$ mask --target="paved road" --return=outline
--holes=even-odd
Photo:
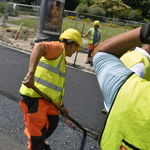
[[[23,116],[18,103],[19,99],[19,90],[21,82],[27,72],[28,68],[29,58],[29,54],[22,53],[0,45],[0,74],[1,78],[0,83],[0,115],[0,133],[0,149],[6,150],[12,149],[10,148],[17,150],[17,148],[13,148],[11,146],[21,147],[18,149],[25,149],[25,147],[27,140],[23,132],[24,127]],[[101,114],[101,109],[103,108],[102,95],[99,88],[96,77],[95,75],[67,66],[66,89],[64,98],[64,102],[69,111],[69,115],[79,122],[83,126],[95,132],[100,133],[102,129],[105,120],[105,116]],[[52,150],[76,150],[81,149],[82,140],[83,138],[83,134],[73,130],[65,125],[65,119],[60,116],[60,122],[57,129],[52,136],[52,137],[47,140],[51,143]],[[92,138],[88,136],[84,148],[85,150],[89,150],[93,149],[100,150],[98,142]],[[1,141],[9,141],[8,144],[5,142]]]

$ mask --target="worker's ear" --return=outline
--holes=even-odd
[[[75,42],[71,42],[73,43],[70,43],[70,48],[71,48],[75,46]]]
[[[78,46],[75,41],[73,44],[73,46],[78,47]]]

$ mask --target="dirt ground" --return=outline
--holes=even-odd
[[[6,43],[8,46],[21,50],[29,52],[31,52],[33,48],[34,42],[36,35],[32,30],[22,29],[22,30],[17,40],[15,40],[15,36],[17,32],[17,30],[16,28],[0,26],[0,44],[2,41],[2,44]],[[92,70],[92,73],[94,68],[92,65],[92,67],[88,64],[85,63],[87,59],[87,53],[78,53],[77,58],[77,60],[76,57],[76,53],[71,57],[66,57],[67,62],[74,64],[76,59],[76,65],[80,65],[81,66],[89,71]],[[89,42],[85,39],[82,39],[82,46],[85,48],[87,48],[87,42]],[[89,69],[90,66],[90,70]]]
[[[22,29],[21,34],[20,32],[19,36],[17,40],[15,40],[15,36],[17,32],[17,29],[15,28],[10,27],[6,27],[0,26],[0,42],[4,42],[13,46],[20,49],[31,51],[33,47],[33,45],[36,35],[36,33],[31,30],[27,29]],[[82,41],[82,46],[85,48],[87,48],[87,39],[86,42],[83,38]]]
[[[19,36],[17,40],[15,40],[15,36],[17,32],[17,29],[10,27],[4,27],[0,26],[0,42],[4,42],[13,46],[20,49],[31,50],[32,50],[35,37],[36,37],[36,32],[35,34],[32,30],[22,29],[21,34],[20,32]]]

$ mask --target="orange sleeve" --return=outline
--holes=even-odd
[[[53,41],[51,42],[43,42],[45,46],[46,51],[44,55],[45,58],[52,60],[58,57],[63,51],[63,47],[60,43]]]

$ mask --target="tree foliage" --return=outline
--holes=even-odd
[[[138,22],[142,21],[142,12],[138,9],[134,10],[132,10],[129,15],[128,18],[130,20],[134,21],[138,21]]]
[[[18,2],[22,4],[32,5],[30,4],[36,0],[10,0],[13,2]]]
[[[144,0],[122,0],[125,4],[129,6],[133,9],[139,9],[141,6],[141,2]]]
[[[132,10],[122,10],[121,12],[116,14],[116,17],[123,20],[128,20],[128,17],[130,13]]]
[[[106,13],[104,9],[99,6],[93,5],[90,7],[89,8],[89,13],[93,15],[105,16]]]
[[[124,4],[122,0],[95,0],[96,4],[97,5],[98,5],[103,8],[104,8],[104,10],[108,13],[105,15],[113,17],[117,14],[115,13],[118,13],[124,10],[131,10],[131,7],[125,4]]]
[[[81,13],[88,13],[89,11],[89,7],[87,3],[82,2],[77,6],[78,7],[74,10]]]
[[[65,9],[68,10],[69,10],[73,11],[75,8],[75,2],[76,4],[75,0],[66,0],[65,3]]]
[[[88,6],[94,5],[95,3],[95,1],[93,0],[76,0],[76,2],[79,6],[80,3],[84,3],[85,5],[85,3],[89,5]]]
[[[149,16],[150,6],[149,8],[150,4],[150,0],[145,1],[147,0],[143,1],[141,5],[141,9],[140,9],[142,12],[142,17],[147,18],[149,19],[150,14]]]
[[[150,0],[123,0],[123,2],[131,7],[132,7],[133,11],[134,10],[138,9],[142,11],[142,17],[147,18],[149,18],[149,12],[150,8],[149,10],[150,3]]]

